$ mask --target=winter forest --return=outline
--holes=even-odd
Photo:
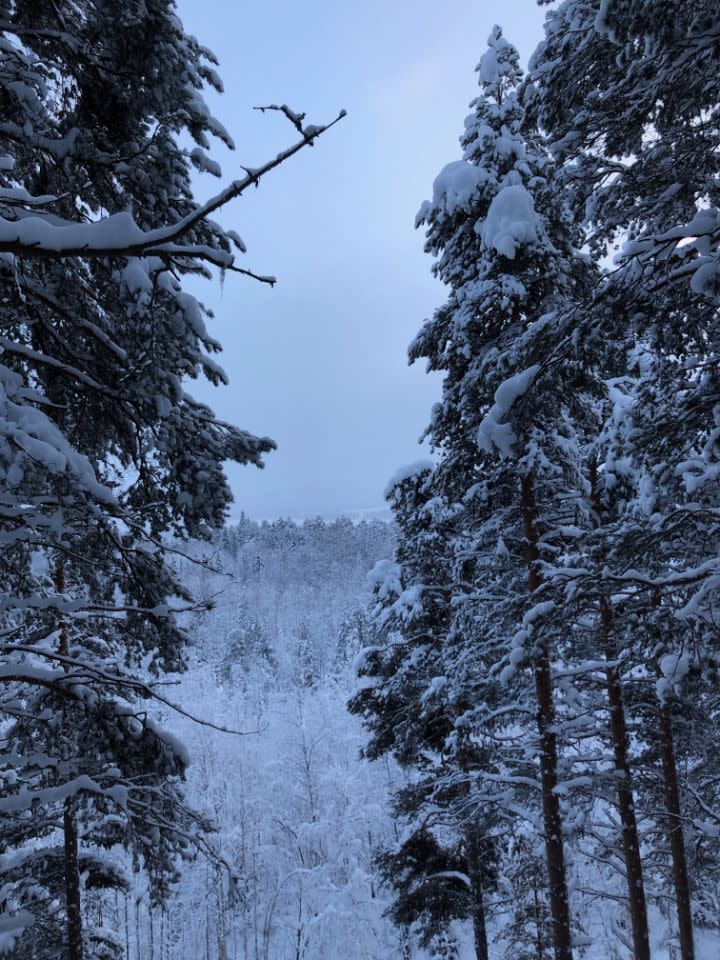
[[[200,300],[200,289],[274,287],[275,278],[254,267],[234,215],[305,160],[330,155],[354,116],[341,108],[316,118],[313,103],[271,102],[257,89],[257,123],[278,126],[287,146],[253,166],[218,162],[236,145],[213,109],[223,88],[219,59],[186,29],[176,0],[0,0],[0,960],[715,960],[720,954],[720,0],[521,0],[545,20],[529,59],[497,25],[466,67],[469,110],[454,153],[429,183],[414,224],[442,301],[417,317],[407,359],[437,378],[416,461],[379,485],[375,514],[267,519],[246,514],[229,477],[273,462],[275,441],[223,420],[203,398],[234,380],[218,363],[217,311]],[[337,241],[310,251],[332,271]]]

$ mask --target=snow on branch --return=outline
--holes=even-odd
[[[344,109],[330,122],[323,125],[302,125],[303,114],[295,114],[286,107],[271,107],[260,108],[281,110],[301,133],[301,138],[258,168],[244,168],[245,176],[232,182],[215,196],[172,225],[151,230],[142,230],[128,212],[120,212],[91,223],[78,223],[34,215],[15,221],[0,217],[0,252],[18,256],[56,259],[71,256],[99,258],[145,256],[165,256],[206,261],[214,265],[246,274],[267,283],[274,283],[274,278],[257,276],[248,270],[234,267],[234,254],[203,244],[177,244],[180,240],[216,211],[258,184],[262,178],[307,146],[312,146],[315,140],[346,116]]]
[[[156,700],[174,712],[202,726],[236,736],[245,736],[259,733],[257,729],[243,731],[217,724],[197,716],[160,694],[156,688],[158,684],[148,683],[116,670],[105,670],[101,667],[76,658],[38,647],[21,644],[3,644],[0,649],[3,654],[23,654],[24,660],[0,666],[0,679],[6,683],[21,683],[51,688],[80,700],[78,685],[97,683],[114,685],[131,691],[143,698]],[[42,657],[60,665],[57,669],[35,667],[26,660],[28,656]]]
[[[478,431],[478,447],[492,455],[496,450],[503,457],[512,458],[514,445],[517,439],[511,425],[503,420],[509,413],[514,403],[528,392],[541,367],[536,364],[508,378],[497,389],[494,396],[494,403],[480,424]]]
[[[720,272],[720,255],[718,251],[720,240],[720,209],[709,207],[698,211],[689,222],[659,233],[655,233],[626,243],[616,261],[618,266],[616,273],[621,281],[632,283],[649,278],[655,291],[688,279],[693,293],[717,301]]]

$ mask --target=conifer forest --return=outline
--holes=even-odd
[[[377,481],[376,502],[302,513],[247,510],[240,478],[263,467],[302,504],[303,484],[263,428],[263,399],[276,391],[288,413],[307,410],[331,340],[372,283],[344,242],[356,227],[339,198],[360,189],[356,170],[384,180],[388,196],[415,182],[383,155],[404,137],[387,122],[384,140],[355,135],[326,46],[335,44],[352,75],[361,5],[317,0],[296,6],[317,38],[302,54],[324,97],[273,54],[272,32],[251,37],[287,102],[246,66],[251,123],[281,137],[282,147],[253,160],[222,116],[241,95],[187,17],[226,33],[255,16],[252,4],[193,0],[0,0],[0,960],[716,960],[720,955],[720,0],[448,0],[445,5],[389,0],[369,32],[379,51],[392,22],[412,26],[434,9],[425,34],[462,39],[466,98],[437,108],[464,119],[406,223],[391,205],[372,231],[410,237],[438,299],[416,314],[407,353],[377,362],[415,365],[434,400],[420,411],[416,461]],[[222,328],[224,345],[274,301],[276,280],[253,255],[253,234],[267,245],[293,244],[301,265],[287,279],[305,341],[259,391],[231,392],[261,358],[220,366],[222,316],[256,289],[264,296]],[[300,285],[311,260],[328,286],[345,260],[358,276],[322,333],[312,333],[327,300]],[[416,69],[401,94],[426,114],[426,150],[433,152],[433,79],[463,60],[452,48],[428,76]],[[309,423],[294,440],[318,475],[345,455]],[[367,436],[378,452],[403,415],[401,382]],[[382,297],[399,316],[409,301],[400,266],[385,262]],[[340,376],[315,407],[329,421],[352,390]],[[386,348],[368,333],[350,360],[362,372]],[[232,396],[239,425],[215,412],[212,396]],[[321,226],[319,191],[338,204],[335,224]],[[364,397],[342,432],[361,443]],[[296,5],[269,4],[278,32]],[[303,225],[288,211],[296,193],[308,197]],[[309,394],[292,396],[287,384],[298,367]],[[311,189],[314,166],[327,162],[337,169]],[[462,22],[470,10],[488,26],[479,35]],[[342,169],[346,141],[361,166]],[[351,471],[379,469],[360,454]],[[366,61],[360,87],[381,66]],[[239,231],[252,211],[247,250]],[[367,371],[366,396],[382,391]]]

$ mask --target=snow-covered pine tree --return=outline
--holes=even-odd
[[[570,549],[544,570],[546,577],[554,580],[561,593],[563,580],[569,578],[564,597],[564,615],[579,663],[573,668],[586,715],[606,718],[606,733],[590,721],[584,735],[599,746],[607,740],[612,750],[606,760],[602,750],[585,767],[578,763],[578,772],[592,780],[594,801],[589,829],[597,844],[594,855],[607,863],[613,872],[623,873],[633,938],[633,954],[636,960],[648,960],[650,947],[648,921],[638,825],[634,779],[631,731],[638,733],[639,719],[628,710],[628,698],[637,700],[637,673],[643,658],[626,617],[627,612],[602,580],[614,531],[624,523],[625,496],[633,490],[632,475],[624,449],[631,403],[632,383],[624,350],[609,335],[600,347],[582,336],[583,305],[573,305],[562,320],[580,320],[571,335],[575,341],[585,341],[584,355],[590,370],[599,378],[612,372],[618,376],[608,378],[595,401],[597,432],[589,432],[584,452],[587,476],[585,512],[590,521]],[[612,851],[617,847],[618,833],[622,845],[622,868]],[[592,589],[578,589],[578,579],[592,581]]]
[[[649,668],[648,682],[657,683],[660,777],[665,806],[664,822],[670,841],[682,958],[694,957],[692,909],[683,823],[687,823],[682,800],[674,729],[687,671],[692,664],[712,666],[716,658],[717,534],[718,315],[718,149],[720,130],[717,83],[720,12],[713,0],[669,7],[646,0],[594,0],[588,4],[567,0],[548,14],[545,40],[534,57],[534,107],[575,187],[596,254],[623,245],[614,267],[592,303],[585,306],[587,339],[613,339],[628,349],[641,342],[645,367],[634,388],[623,460],[632,467],[631,490],[624,499],[621,522],[605,533],[604,577],[616,595],[626,594],[631,637],[642,646]]]
[[[9,855],[2,872],[6,895],[33,914],[33,921],[9,953],[9,957],[65,958],[65,947],[88,952],[90,930],[84,930],[84,899],[95,890],[127,890],[130,862],[142,867],[151,879],[151,902],[158,905],[168,896],[170,884],[178,878],[178,858],[191,856],[204,846],[209,823],[185,805],[179,786],[188,758],[176,742],[149,719],[142,717],[142,700],[127,697],[122,682],[112,685],[108,676],[104,683],[79,682],[76,699],[47,686],[34,696],[28,693],[3,741],[2,774],[6,784],[0,824]],[[112,945],[113,931],[95,927],[92,937]],[[69,934],[57,909],[57,902],[67,902]],[[70,677],[83,671],[69,670]]]
[[[182,668],[185,638],[173,611],[191,600],[168,566],[163,534],[203,537],[224,521],[230,496],[221,465],[226,460],[258,464],[272,444],[221,422],[185,390],[187,379],[203,375],[218,383],[225,376],[210,356],[220,348],[205,330],[203,306],[183,289],[182,276],[214,267],[245,273],[234,259],[243,242],[211,221],[211,214],[322,133],[322,127],[303,127],[303,117],[281,107],[300,135],[291,149],[241,177],[204,206],[194,200],[190,179],[193,167],[219,176],[219,168],[206,154],[211,136],[232,141],[202,100],[203,86],[220,87],[212,55],[184,32],[170,0],[126,3],[6,1],[0,7],[0,141],[0,242],[4,305],[0,400],[0,541],[2,545],[2,708],[5,719],[2,768],[7,785],[1,810],[21,839],[64,831],[64,890],[67,954],[74,960],[83,955],[80,878],[85,810],[92,825],[98,812],[112,808],[145,847],[146,862],[164,860],[162,835],[175,837],[171,845],[187,848],[202,840],[188,834],[175,782],[185,766],[181,748],[153,726],[142,703],[159,695],[132,672],[141,661],[156,671]],[[6,850],[19,882],[4,888],[3,938],[27,955],[26,939],[43,920],[23,903],[22,856]],[[180,145],[187,134],[195,147]]]
[[[434,936],[429,948],[429,960],[459,960],[460,954],[460,945],[455,937],[450,933],[446,931],[442,931]]]
[[[528,731],[528,697],[537,703],[537,730],[532,749],[516,754],[516,783],[535,777],[533,757],[539,761],[544,829],[555,955],[560,960],[573,955],[559,789],[565,774],[560,764],[552,667],[566,633],[542,565],[557,558],[584,523],[580,493],[586,488],[582,452],[586,434],[594,423],[593,406],[587,400],[591,386],[576,352],[567,351],[559,364],[545,364],[557,344],[556,316],[589,291],[595,279],[594,267],[575,249],[579,238],[552,178],[554,170],[541,137],[526,121],[518,53],[496,27],[478,67],[481,89],[462,136],[463,159],[446,166],[434,183],[433,200],[422,207],[417,223],[427,225],[427,249],[438,257],[434,271],[451,288],[447,303],[426,323],[411,348],[411,360],[426,358],[430,369],[444,372],[443,394],[427,432],[440,457],[433,481],[437,492],[462,511],[453,580],[462,586],[457,602],[471,605],[476,628],[467,637],[467,656],[481,657],[487,674],[478,690],[473,721],[488,730],[499,721]]]
[[[365,752],[371,759],[391,750],[401,763],[412,765],[427,750],[431,757],[440,751],[449,728],[447,719],[417,711],[417,703],[428,677],[438,673],[441,662],[441,644],[449,622],[450,612],[447,603],[447,580],[442,553],[434,548],[435,543],[444,541],[437,510],[428,491],[434,464],[422,461],[401,470],[392,480],[386,490],[398,529],[398,540],[394,559],[377,562],[370,576],[373,587],[372,641],[358,656],[359,688],[351,703],[351,711],[362,716],[371,735]],[[417,644],[420,653],[411,658],[408,654]]]
[[[367,646],[370,633],[370,626],[367,608],[359,607],[345,618],[341,624],[335,652],[335,665],[336,669],[342,669],[357,656],[359,652]]]

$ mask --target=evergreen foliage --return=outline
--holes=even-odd
[[[9,872],[2,886],[2,943],[33,957],[118,953],[100,930],[83,930],[82,868],[92,850],[125,844],[151,874],[154,900],[161,901],[177,873],[177,857],[206,847],[202,819],[185,806],[179,787],[188,761],[181,746],[148,717],[147,703],[164,699],[148,676],[184,669],[187,635],[177,615],[193,607],[192,597],[170,568],[166,537],[207,539],[225,522],[231,497],[223,466],[226,461],[259,466],[273,443],[221,422],[186,390],[190,379],[226,380],[213,355],[221,349],[205,327],[210,314],[183,286],[188,275],[210,276],[210,268],[253,274],[235,262],[245,248],[238,235],[215,224],[210,215],[323,132],[282,106],[300,137],[288,151],[236,181],[203,206],[193,198],[192,172],[221,173],[207,152],[214,138],[232,148],[231,137],[204,104],[203,89],[222,90],[213,55],[184,32],[171,0],[117,3],[8,0],[0,5],[0,240],[4,306],[0,372],[0,606],[2,610],[2,845]],[[46,865],[29,886],[22,859],[38,862],[39,844],[47,844]],[[58,836],[63,835],[64,881],[58,912]],[[102,882],[113,884],[111,867]]]

